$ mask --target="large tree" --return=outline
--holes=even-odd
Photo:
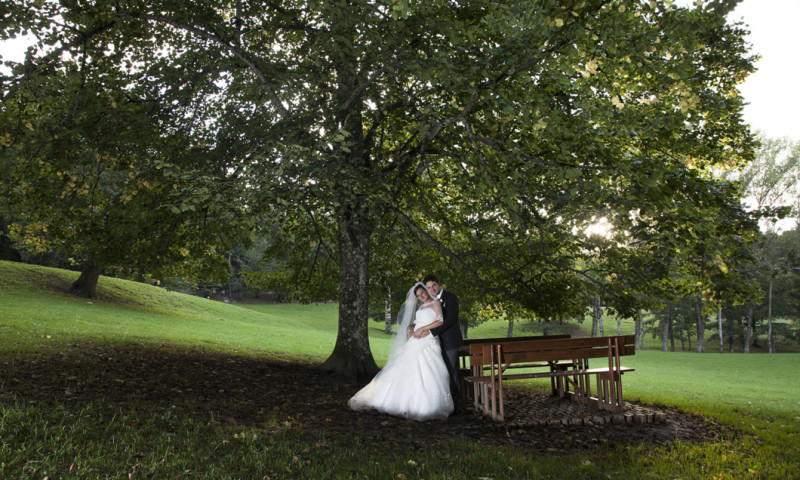
[[[398,250],[417,252],[421,266],[445,272],[449,289],[479,292],[488,299],[512,298],[544,318],[582,310],[584,297],[610,287],[608,297],[633,298],[663,273],[641,262],[643,253],[676,258],[696,243],[698,235],[730,235],[729,220],[746,230],[750,227],[730,195],[715,195],[722,186],[707,174],[717,164],[742,162],[751,156],[751,137],[741,121],[742,101],[735,86],[752,70],[739,27],[727,25],[724,18],[736,1],[718,1],[687,11],[660,1],[607,0],[453,1],[304,0],[260,2],[99,1],[93,2],[20,2],[4,20],[6,33],[32,29],[42,40],[42,53],[29,58],[30,69],[71,56],[84,56],[105,76],[116,78],[135,101],[167,104],[214,89],[213,108],[202,109],[197,120],[213,143],[233,141],[232,164],[242,166],[243,180],[254,191],[252,206],[274,215],[280,238],[297,246],[291,251],[308,259],[333,258],[339,274],[339,335],[325,368],[357,378],[368,378],[376,369],[366,336],[372,259],[384,266]],[[615,226],[614,239],[598,247],[584,229],[603,215]],[[612,261],[594,262],[593,272],[582,269],[584,257],[598,258],[599,249]],[[404,272],[414,271],[412,258],[398,254]],[[311,232],[314,242],[296,236]]]
[[[82,271],[71,290],[93,298],[101,272],[158,279],[187,277],[225,280],[228,270],[223,254],[231,247],[225,243],[238,236],[246,241],[236,193],[242,189],[227,181],[226,163],[220,152],[202,146],[202,137],[185,135],[184,118],[173,109],[130,100],[124,86],[105,78],[83,54],[43,73],[17,68],[25,82],[6,79],[0,123],[6,139],[0,151],[0,173],[3,177],[1,206],[10,222],[10,236],[29,254],[52,250]],[[169,136],[160,135],[165,125],[180,134]]]

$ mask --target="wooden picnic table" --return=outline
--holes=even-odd
[[[580,338],[546,337],[498,339],[483,339],[466,344],[462,351],[462,377],[465,388],[461,390],[470,395],[475,407],[499,421],[504,420],[504,400],[503,395],[504,381],[534,378],[550,378],[553,394],[614,412],[622,412],[622,373],[635,370],[620,365],[620,356],[635,354],[634,335]],[[593,368],[589,367],[589,359],[605,359],[600,366]]]

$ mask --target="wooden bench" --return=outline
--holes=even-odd
[[[465,383],[472,384],[472,399],[475,407],[499,421],[504,420],[503,383],[509,380],[536,378],[550,378],[554,394],[614,412],[622,411],[622,373],[634,370],[620,365],[620,356],[635,354],[634,335],[603,337],[544,339],[516,341],[476,342],[469,345],[469,372],[464,378]],[[599,368],[590,368],[588,361],[593,358],[606,359]],[[507,373],[510,368],[527,369],[518,373]],[[592,390],[592,378],[596,387]]]
[[[469,357],[470,359],[470,346],[480,344],[504,344],[531,341],[537,341],[563,339],[568,339],[572,336],[568,334],[556,334],[554,335],[544,335],[509,337],[504,337],[465,339],[462,346],[459,350],[460,366],[461,391],[464,400],[471,400],[470,391],[472,391],[472,396],[476,395],[476,391],[477,385],[471,385],[465,379],[470,376]],[[504,371],[510,368],[528,368],[523,364],[506,364],[503,368]],[[556,392],[555,378],[551,379],[551,387],[554,393]],[[488,364],[483,367],[485,372],[492,368]]]

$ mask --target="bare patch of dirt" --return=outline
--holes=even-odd
[[[318,437],[358,437],[368,441],[416,444],[427,444],[459,438],[471,439],[498,445],[521,445],[556,454],[563,454],[598,446],[643,443],[664,445],[673,442],[714,442],[724,428],[700,417],[677,411],[637,404],[626,404],[626,413],[659,415],[659,420],[652,423],[616,423],[591,420],[605,414],[594,408],[520,388],[509,387],[507,422],[499,423],[468,408],[456,415],[442,421],[418,422],[393,417],[376,412],[356,413],[347,408],[347,400],[359,389],[321,372],[318,365],[265,358],[237,356],[171,346],[130,345],[126,346],[86,344],[72,346],[58,352],[0,354],[0,398],[12,396],[21,401],[48,404],[83,405],[101,402],[138,411],[177,409],[205,422],[210,415],[229,423],[247,425],[290,425]],[[580,422],[568,421],[576,418],[587,419]]]

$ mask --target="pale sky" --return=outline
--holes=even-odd
[[[800,18],[800,0],[743,0],[729,17],[729,21],[743,21],[751,32],[746,39],[752,46],[752,52],[762,56],[756,63],[757,70],[741,86],[741,92],[747,103],[744,110],[744,119],[753,129],[773,138],[788,137],[795,141],[800,141],[800,91],[797,87],[800,76],[800,30],[795,27]],[[4,60],[21,60],[25,42],[3,42],[1,54]],[[690,6],[695,4],[697,0],[674,0],[677,5]]]
[[[753,51],[762,57],[756,64],[758,70],[745,80],[741,87],[742,95],[749,104],[744,108],[744,119],[756,130],[760,130],[769,137],[788,137],[800,142],[800,92],[797,87],[800,76],[800,31],[797,27],[797,23],[800,19],[800,0],[743,0],[729,17],[729,21],[743,21],[751,32],[747,37]]]

